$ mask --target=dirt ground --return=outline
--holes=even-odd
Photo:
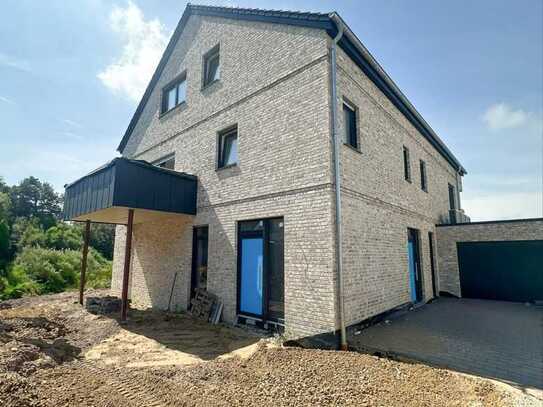
[[[88,313],[77,304],[75,292],[21,299],[0,303],[0,406],[242,406],[321,406],[328,405],[385,406],[543,406],[543,400],[504,384],[418,364],[408,364],[355,353],[286,348],[247,330],[219,325],[214,326],[192,319],[189,315],[130,310],[130,323],[120,326],[116,315],[98,316]],[[106,295],[106,290],[88,292],[88,295]]]

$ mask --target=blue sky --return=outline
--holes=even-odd
[[[543,216],[543,2],[539,0],[480,0],[476,1],[389,0],[383,1],[251,1],[206,3],[232,6],[326,11],[337,10],[344,19],[468,170],[464,182],[463,205],[474,220]],[[118,144],[165,44],[185,8],[185,2],[169,0],[96,0],[60,1],[8,0],[3,2],[0,20],[0,173],[12,185],[30,174],[49,181],[60,191],[64,183],[71,181],[113,157]]]

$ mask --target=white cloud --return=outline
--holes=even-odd
[[[62,122],[67,125],[74,128],[80,129],[83,127],[80,123],[67,119],[62,119]]]
[[[543,192],[520,192],[518,193],[496,193],[479,197],[469,198],[464,195],[462,199],[462,205],[467,215],[470,216],[472,221],[497,220],[543,217]]]
[[[0,96],[0,101],[11,105],[16,105],[16,102],[6,97]]]
[[[525,125],[528,121],[530,114],[520,109],[515,110],[505,103],[498,103],[489,107],[483,115],[483,120],[488,127],[493,130],[499,130],[509,128],[516,128]]]
[[[31,72],[30,64],[25,60],[20,59],[3,53],[0,53],[0,65],[26,72]]]
[[[139,101],[158,63],[169,37],[164,26],[158,19],[146,20],[141,9],[130,0],[124,7],[115,6],[109,16],[111,29],[120,36],[124,43],[120,57],[97,75],[104,85],[117,94],[125,96],[134,101]]]

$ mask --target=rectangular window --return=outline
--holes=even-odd
[[[208,234],[209,236],[208,226],[200,226],[193,229],[193,242],[192,265],[191,292],[191,297],[194,296],[197,289],[207,290],[207,278],[208,256]]]
[[[223,132],[219,133],[218,144],[218,168],[222,168],[235,165],[238,163],[238,137],[237,126]]]
[[[165,113],[171,110],[186,101],[186,75],[187,74],[183,73],[163,88],[162,103],[162,107],[161,112]]]
[[[354,148],[358,148],[357,125],[356,108],[345,102],[343,103],[344,121],[344,125],[345,129],[344,134],[344,143],[349,145]]]
[[[420,167],[421,185],[421,189],[426,192],[428,191],[427,186],[427,180],[426,167],[426,163],[422,160],[420,160]]]
[[[214,82],[220,80],[220,54],[219,45],[217,45],[204,56],[203,88]]]
[[[159,167],[167,169],[174,170],[175,168],[175,157],[174,153],[164,157],[160,159],[153,162],[152,164]]]
[[[403,149],[404,172],[404,176],[405,180],[411,182],[411,176],[410,157],[408,148],[404,146]]]
[[[455,194],[456,196],[455,188],[453,185],[449,184],[448,185],[449,202],[450,210],[454,210],[456,209],[455,200]]]

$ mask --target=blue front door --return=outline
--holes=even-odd
[[[422,275],[420,266],[419,249],[419,231],[415,229],[408,229],[408,245],[407,245],[409,281],[410,289],[410,297],[412,302],[418,302],[422,301],[423,294],[422,287]]]
[[[240,282],[240,305],[239,303],[240,312],[260,316],[263,314],[263,257],[264,239],[261,237],[243,237],[241,240],[241,259]]]

